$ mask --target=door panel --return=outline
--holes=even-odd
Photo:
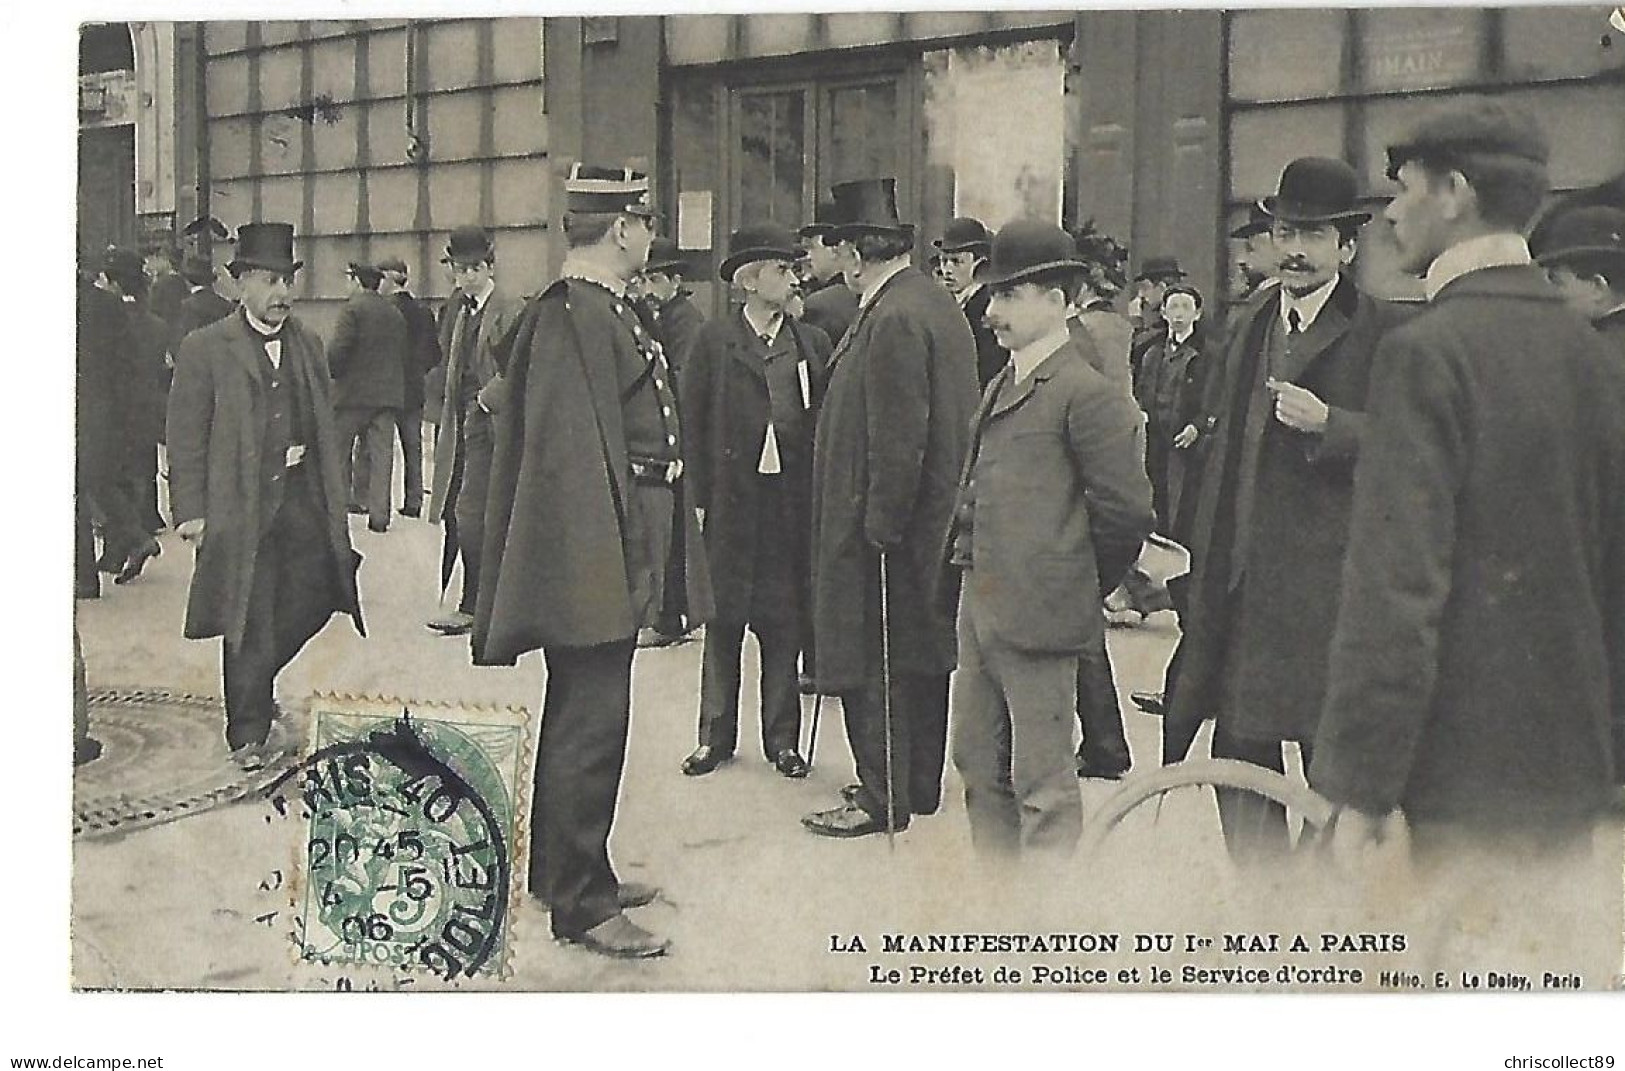
[[[780,90],[742,92],[736,95],[737,166],[734,221],[774,221],[794,229],[802,223],[812,196],[812,163],[808,90],[800,87]]]

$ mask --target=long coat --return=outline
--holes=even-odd
[[[809,545],[813,436],[831,345],[822,330],[786,317],[764,360],[741,311],[703,325],[684,359],[683,411],[686,478],[694,505],[706,512],[703,535],[712,578],[718,621],[751,621],[752,596],[761,563],[771,556],[790,555],[801,584],[776,602],[783,623],[800,625],[810,574]],[[774,427],[782,471],[785,527],[764,543],[760,538],[758,467],[770,414],[767,361],[800,365],[793,381],[805,385],[799,434],[789,435]]]
[[[824,331],[834,345],[838,346],[858,314],[858,297],[839,275],[808,292],[803,302],[803,321]]]
[[[1356,460],[1362,445],[1371,362],[1378,339],[1402,313],[1363,294],[1344,276],[1296,347],[1291,364],[1280,376],[1314,392],[1330,409],[1329,426],[1320,437],[1298,432],[1277,421],[1268,402],[1249,433],[1248,408],[1263,387],[1266,332],[1280,317],[1280,291],[1275,287],[1248,302],[1224,352],[1213,412],[1191,519],[1192,592],[1182,640],[1181,669],[1173,683],[1167,731],[1191,733],[1204,717],[1218,716],[1238,735],[1262,740],[1311,739],[1325,692],[1326,659],[1336,614]],[[1238,525],[1235,508],[1252,482],[1251,524]],[[1243,569],[1239,611],[1231,583],[1236,559]]]
[[[833,353],[828,385],[817,428],[814,459],[813,610],[818,686],[825,694],[867,686],[880,678],[880,547],[887,547],[891,670],[895,673],[931,675],[950,673],[956,662],[953,585],[942,583],[941,539],[950,518],[977,397],[974,340],[961,310],[947,290],[911,266],[884,282]]]
[[[1309,780],[1330,799],[1377,814],[1401,807],[1409,818],[1488,829],[1574,830],[1607,807],[1621,776],[1618,731],[1625,727],[1625,364],[1564,307],[1538,269],[1525,266],[1476,270],[1444,286],[1427,311],[1386,338],[1375,371],[1370,425],[1357,479],[1342,604],[1331,654],[1330,684]]]
[[[146,453],[148,467],[152,464],[151,455],[157,443],[163,440],[168,391],[171,375],[168,363],[171,335],[169,324],[152,312],[145,301],[123,303],[131,328],[132,345],[126,357],[120,392],[121,405],[124,409],[124,445],[129,454]]]
[[[1012,385],[1013,370],[1004,368],[984,392],[960,478],[958,501],[970,511],[973,566],[966,579],[1002,642],[1021,650],[1048,653],[1078,652],[1103,643],[1102,594],[1115,588],[1136,557],[1152,526],[1151,491],[1138,447],[1140,417],[1127,395],[1090,366],[1070,343],[1043,361],[1021,383]],[[944,553],[951,553],[954,534],[951,529]]]
[[[972,331],[977,353],[978,389],[984,389],[1009,361],[1009,352],[999,344],[993,330],[987,324],[985,319],[992,295],[988,287],[979,285],[975,292],[960,306]]]
[[[76,370],[75,413],[76,483],[81,490],[92,494],[117,478],[121,470],[125,440],[124,369],[135,342],[131,325],[120,298],[80,278],[76,290]]]
[[[457,288],[448,298],[439,316],[439,348],[444,357],[443,365],[435,370],[429,381],[438,385],[438,395],[428,394],[424,405],[438,413],[434,452],[429,519],[437,523],[448,515],[455,503],[448,501],[456,447],[463,416],[458,397],[458,386],[462,373],[461,358],[452,345],[458,310],[462,305],[463,291]],[[497,344],[509,330],[523,306],[522,301],[504,294],[499,287],[491,292],[483,309],[477,332],[472,359],[481,388],[481,401],[494,412],[503,404],[506,392],[495,351]]]
[[[193,292],[181,302],[179,319],[174,352],[178,353],[180,344],[188,334],[202,327],[215,323],[231,314],[237,307],[236,303],[220,295],[215,290],[206,287]]]
[[[265,346],[240,313],[190,333],[181,345],[169,400],[167,435],[171,508],[177,524],[201,517],[207,524],[195,562],[184,627],[186,638],[221,636],[234,645],[242,639],[263,523],[261,443],[268,385]],[[296,377],[296,391],[308,401],[305,464],[316,474],[333,566],[332,609],[350,615],[358,632],[365,634],[355,580],[360,558],[350,545],[345,504],[349,500],[340,473],[340,450],[334,425],[330,378],[319,338],[292,316],[282,326],[282,367]]]
[[[512,665],[521,654],[550,646],[583,647],[630,639],[647,622],[651,593],[659,591],[668,563],[647,548],[671,542],[650,529],[654,520],[636,489],[627,450],[618,369],[621,355],[636,342],[608,308],[609,296],[594,284],[561,279],[522,305],[510,333],[494,353],[507,388],[507,401],[494,412],[495,444],[485,518],[485,545],[472,640],[475,664]],[[701,623],[711,617],[711,597],[697,520],[691,507],[683,519],[688,619]]]
[[[329,367],[334,380],[334,408],[395,409],[402,407],[405,393],[405,372],[402,355],[407,349],[407,324],[392,301],[375,291],[362,290],[351,295],[341,309],[327,353]]]
[[[402,359],[404,378],[402,410],[420,413],[424,410],[426,393],[425,377],[444,360],[440,349],[439,330],[432,312],[417,298],[408,291],[400,290],[389,296],[407,326],[407,343]]]

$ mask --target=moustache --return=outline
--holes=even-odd
[[[1306,261],[1294,258],[1282,261],[1279,267],[1283,270],[1297,270],[1304,271],[1313,270],[1312,266]]]

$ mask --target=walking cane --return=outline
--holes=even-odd
[[[815,703],[806,760],[809,769],[813,766],[819,727],[823,695],[815,692]]]
[[[890,669],[887,554],[883,550],[880,555],[880,605],[882,700],[884,737],[884,772],[887,796],[887,816],[886,827],[888,850],[895,852],[896,817],[893,754],[893,715],[890,691],[891,675]]]

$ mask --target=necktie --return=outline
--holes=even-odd
[[[1302,333],[1302,320],[1299,311],[1295,308],[1288,310],[1287,320],[1288,324],[1289,334],[1295,336]]]

